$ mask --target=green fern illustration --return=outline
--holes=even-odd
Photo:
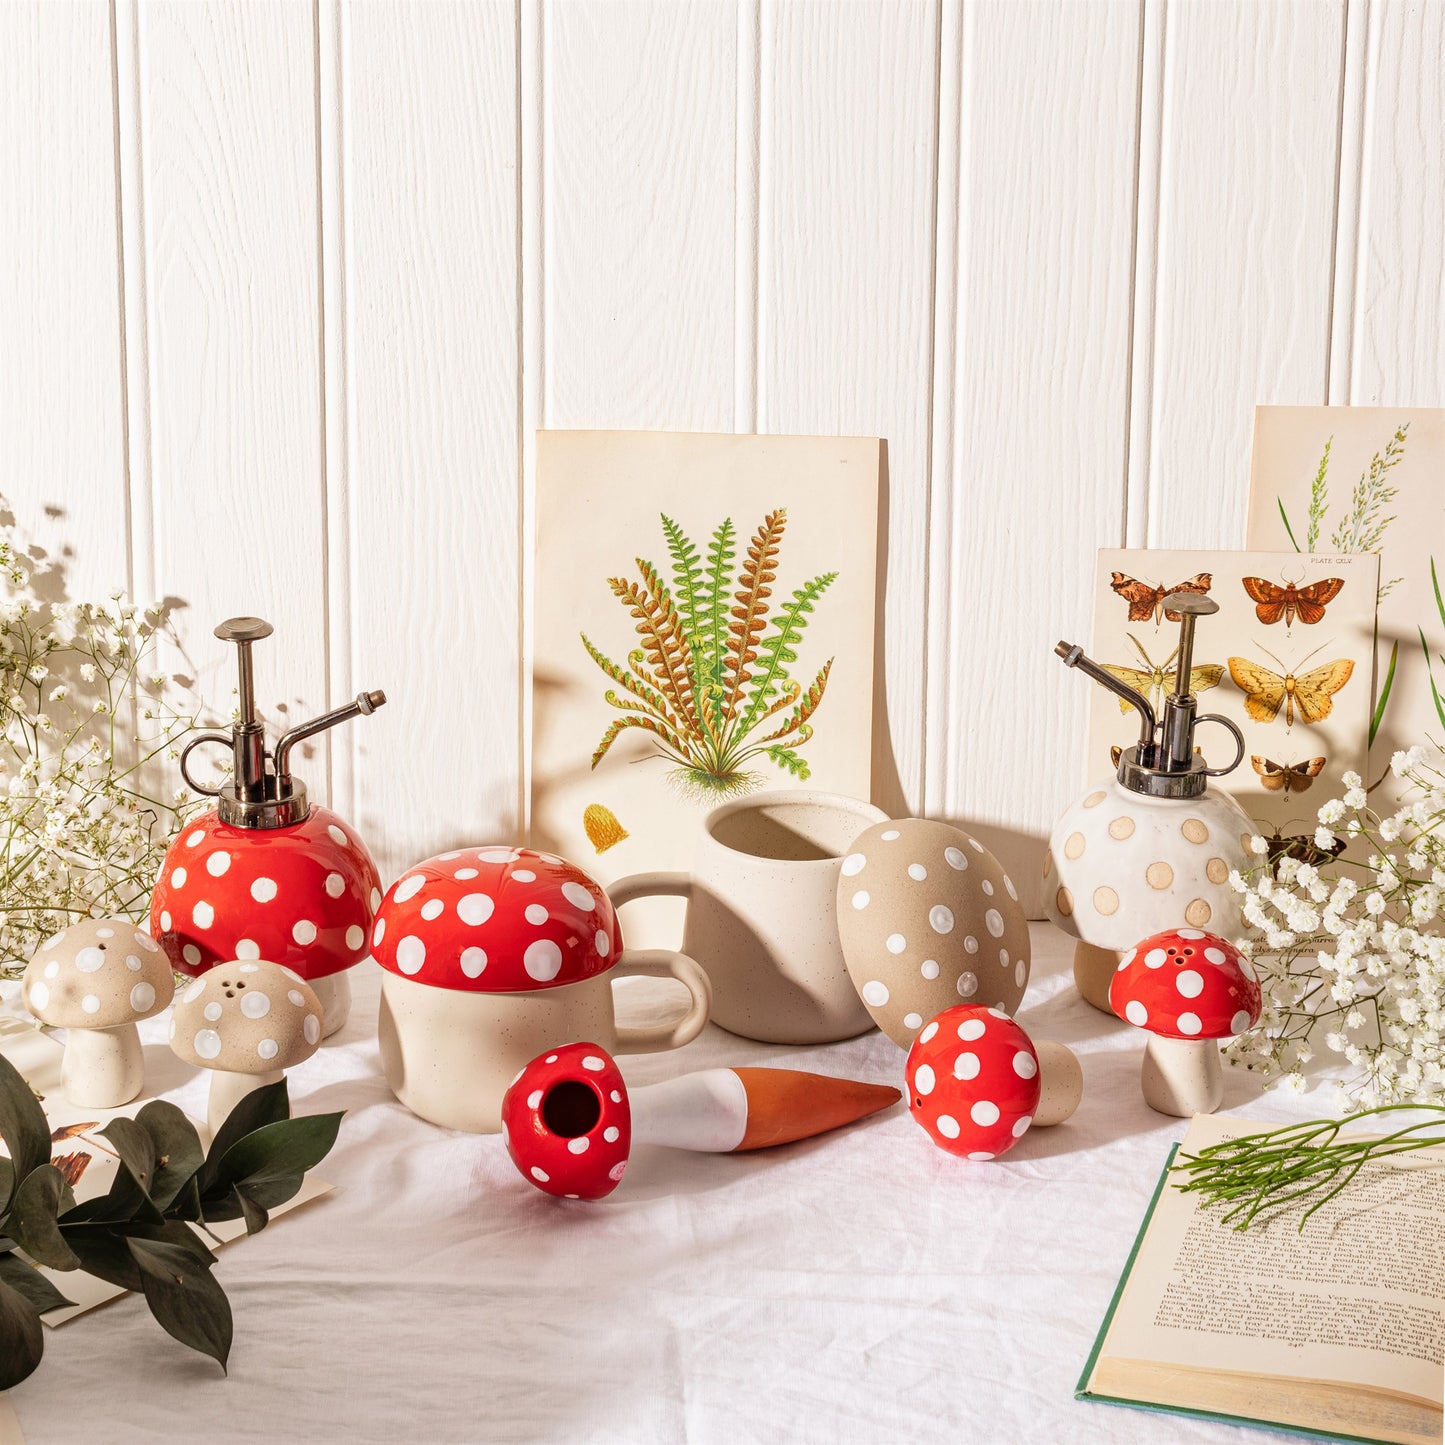
[[[589,656],[613,684],[602,696],[623,715],[610,722],[591,758],[594,770],[624,731],[640,730],[651,735],[656,754],[674,763],[673,777],[684,790],[706,797],[744,793],[763,781],[746,764],[762,756],[793,777],[806,781],[811,771],[799,751],[813,736],[812,720],[823,698],[833,659],[826,661],[806,689],[793,676],[807,623],[837,572],[822,573],[801,585],[774,612],[771,604],[787,511],[781,507],[766,516],[748,544],[741,567],[735,572],[737,544],[733,520],[727,517],[713,532],[705,555],[674,519],[660,516],[671,571],[668,581],[644,558],[635,558],[641,583],[614,576],[607,583],[631,616],[641,643],[620,667],[583,634],[580,639]]]

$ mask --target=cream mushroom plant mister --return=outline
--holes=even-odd
[[[1085,1000],[1110,1013],[1109,988],[1122,956],[1142,938],[1181,925],[1229,936],[1242,930],[1238,898],[1228,882],[1231,871],[1245,871],[1254,823],[1233,798],[1208,783],[1233,771],[1243,759],[1246,744],[1236,724],[1218,714],[1198,715],[1195,695],[1187,691],[1197,619],[1217,613],[1219,605],[1205,595],[1176,591],[1164,599],[1170,612],[1181,617],[1176,692],[1165,697],[1159,717],[1148,699],[1098,666],[1075,644],[1060,642],[1055,650],[1067,666],[1079,669],[1136,709],[1141,724],[1138,743],[1120,753],[1115,780],[1097,785],[1063,814],[1053,831],[1045,863],[1046,909],[1053,922],[1076,939],[1074,979]],[[1232,734],[1236,754],[1224,767],[1210,767],[1195,745],[1196,728],[1203,723],[1215,723]]]

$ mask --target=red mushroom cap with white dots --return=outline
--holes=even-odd
[[[911,1114],[935,1144],[946,1151],[975,1160],[992,1160],[1011,1148],[1029,1128],[1039,1103],[1041,1085],[1037,1054],[1026,1032],[1000,1009],[975,1005],[958,1005],[942,1011],[921,1030],[910,1051],[906,1067],[906,1082]]]
[[[540,1190],[558,1197],[594,1200],[607,1196],[623,1178],[633,1135],[627,1090],[615,1061],[595,1043],[579,1042],[548,1051],[525,1066],[503,1097],[501,1114],[503,1141],[523,1177]]]
[[[1228,1038],[1244,1032],[1260,1018],[1261,992],[1249,961],[1225,939],[1192,927],[1160,932],[1138,943],[1121,961],[1110,985],[1110,1003],[1117,1014],[1128,1022],[1162,1037],[1183,1040]]]
[[[151,930],[177,971],[198,977],[222,962],[265,959],[291,969],[305,980],[316,980],[349,968],[365,959],[372,915],[381,900],[380,877],[366,846],[341,818],[323,807],[313,805],[307,818],[292,826],[274,829],[242,829],[222,822],[214,810],[189,822],[170,847],[152,895]]]
[[[372,927],[372,955],[383,968],[419,983],[462,991],[497,993],[531,991],[574,983],[601,974],[614,964],[621,950],[620,929],[611,903],[603,889],[581,869],[553,855],[524,848],[482,846],[446,852],[407,869],[385,894]]]

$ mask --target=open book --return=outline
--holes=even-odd
[[[1300,1232],[1298,1208],[1239,1232],[1219,1221],[1223,1208],[1207,1209],[1172,1185],[1167,1165],[1077,1390],[1077,1397],[1285,1427],[1329,1437],[1411,1445],[1440,1445],[1445,1397],[1445,1148],[1367,1166],[1347,1190],[1317,1212]],[[1273,1127],[1234,1118],[1196,1116],[1177,1152],[1192,1153],[1212,1143]]]

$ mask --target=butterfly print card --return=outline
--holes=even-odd
[[[1268,833],[1312,834],[1318,802],[1340,791],[1344,771],[1364,771],[1370,714],[1375,606],[1379,564],[1375,554],[1317,555],[1276,552],[1205,552],[1176,550],[1105,550],[1100,552],[1092,656],[1114,676],[1147,697],[1156,708],[1177,686],[1178,615],[1165,604],[1169,593],[1180,590],[1208,595],[1220,609],[1199,623],[1187,688],[1196,694],[1200,714],[1221,714],[1239,727],[1246,740],[1245,762],[1221,782]],[[1110,770],[1111,750],[1138,741],[1138,714],[1101,687],[1090,702],[1089,778]],[[1196,740],[1211,765],[1224,765],[1233,753],[1233,741],[1224,730],[1205,723]]]

